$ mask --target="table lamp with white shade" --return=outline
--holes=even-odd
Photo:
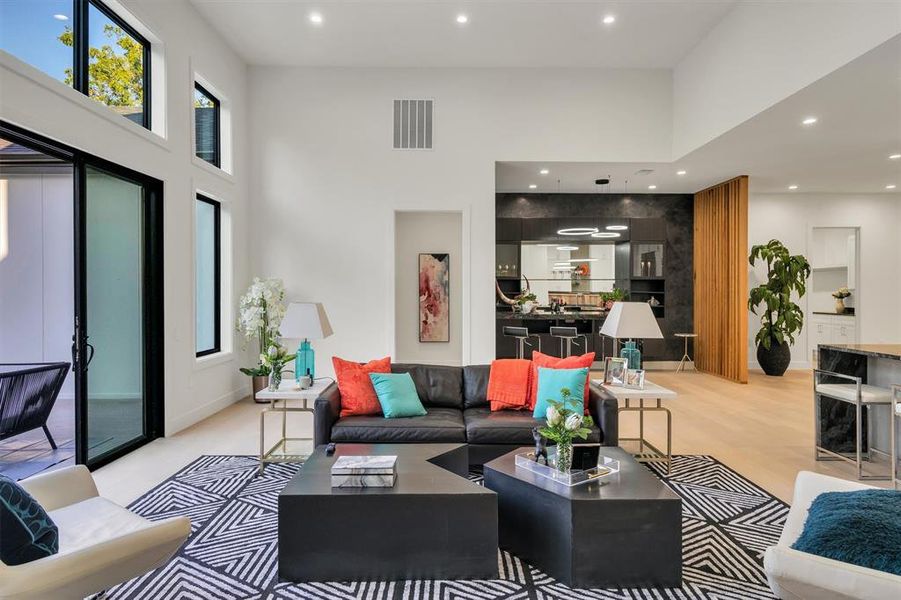
[[[311,382],[315,377],[315,354],[310,344],[310,340],[323,339],[333,334],[333,332],[322,303],[290,303],[279,328],[281,338],[301,340],[295,359],[295,379],[299,384],[302,376],[309,375]]]
[[[662,339],[663,335],[654,316],[650,305],[644,302],[615,302],[599,333],[613,338],[629,340],[621,352],[621,357],[628,360],[628,369],[641,369],[641,354],[633,340],[638,339]]]

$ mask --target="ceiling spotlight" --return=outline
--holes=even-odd
[[[687,171],[684,170],[680,170],[675,173],[679,176],[683,176],[686,175]]]
[[[818,121],[817,117],[811,117],[813,116],[805,118],[802,122],[802,125],[809,126],[814,124]]]
[[[891,190],[896,188],[896,185],[894,184],[889,184],[885,186],[885,189]]]
[[[609,231],[599,232],[591,234],[591,238],[604,238],[608,239],[621,237],[620,233]]]
[[[657,189],[657,186],[653,184],[651,185],[649,185],[648,188],[649,190],[653,190]]]
[[[598,229],[595,227],[577,227],[573,228],[567,228],[556,231],[558,235],[573,236],[588,235],[597,233]]]
[[[895,154],[889,155],[888,159],[889,158],[891,160],[896,160],[901,159],[901,154],[897,153]]]
[[[623,231],[628,230],[628,226],[624,225],[609,225],[611,226],[606,226],[605,230],[612,231]]]
[[[615,16],[613,15],[606,15],[605,17],[604,15],[602,22],[607,25],[613,24],[616,20]]]
[[[790,190],[794,190],[798,189],[798,185],[792,184],[793,185],[789,185],[788,188]]]
[[[456,17],[456,22],[459,24],[464,24],[468,23],[468,16],[465,14],[460,13]]]
[[[529,189],[535,189],[537,188],[537,184],[529,184]]]
[[[323,17],[319,12],[314,12],[309,14],[309,21],[316,25],[321,25],[323,22]]]
[[[62,14],[55,14],[54,13],[53,18],[59,21],[68,21],[69,19],[68,15]]]
[[[558,246],[555,250],[562,251],[575,251],[579,250],[579,246]]]
[[[540,175],[547,175],[549,174],[549,170],[545,168],[543,170],[542,168],[539,172]]]

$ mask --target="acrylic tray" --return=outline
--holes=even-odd
[[[535,456],[534,452],[528,452],[518,453],[515,457],[515,463],[518,468],[523,468],[541,476],[570,487],[592,482],[600,481],[620,471],[620,461],[600,455],[598,466],[590,469],[572,471],[568,474],[559,473],[553,466],[556,455],[555,449],[551,447],[548,451],[550,466],[534,461]]]

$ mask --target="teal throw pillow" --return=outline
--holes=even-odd
[[[58,553],[58,528],[47,513],[29,493],[17,483],[6,476],[0,475],[0,561],[9,566],[20,565]]]
[[[427,413],[418,395],[412,378],[409,373],[370,373],[369,376],[372,382],[385,418],[394,418],[423,416]]]
[[[534,418],[545,418],[549,405],[548,400],[562,401],[561,388],[568,388],[571,394],[565,408],[573,411],[578,414],[584,414],[584,397],[585,387],[589,372],[589,368],[565,369],[538,368],[537,398],[533,414]]]

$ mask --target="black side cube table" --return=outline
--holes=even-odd
[[[439,579],[490,579],[498,576],[497,543],[497,497],[495,493],[467,479],[469,461],[467,446],[462,444],[338,444],[334,456],[326,456],[323,446],[317,447],[302,469],[281,492],[278,499],[279,575],[292,581],[337,581]],[[331,488],[331,466],[340,455],[397,455],[397,480],[393,488]]]
[[[681,549],[681,499],[628,453],[620,448],[602,447],[601,454],[620,461],[621,471],[600,481],[569,487],[515,465],[515,455],[531,448],[514,451],[484,465],[485,486],[498,493],[499,531],[500,547],[508,550],[571,588],[631,587],[646,586],[677,587],[681,585],[682,562]]]

